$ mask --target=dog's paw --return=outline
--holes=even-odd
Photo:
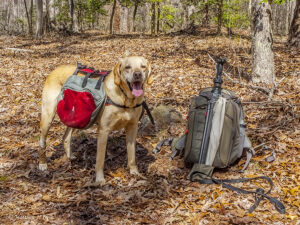
[[[101,186],[105,185],[106,181],[104,178],[100,179],[97,179],[96,177],[95,185],[100,185]]]
[[[95,182],[100,185],[104,185],[106,182],[105,178],[104,177],[103,173],[100,173],[96,175],[96,179]]]
[[[39,170],[43,171],[47,170],[47,164],[45,163],[39,163]]]
[[[137,176],[141,178],[146,179],[144,176],[139,173],[137,168],[135,166],[134,168],[130,168],[130,174],[133,175]]]
[[[74,154],[70,154],[68,155],[67,153],[67,157],[69,160],[73,160],[77,158],[76,157]]]

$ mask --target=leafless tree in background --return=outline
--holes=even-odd
[[[253,12],[253,21],[252,44],[252,80],[255,82],[261,82],[269,84],[273,84],[274,80],[274,65],[273,42],[271,24],[271,8],[268,2],[261,3],[260,0],[254,0],[253,3],[252,14]]]

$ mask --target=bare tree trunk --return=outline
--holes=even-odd
[[[300,46],[300,0],[296,0],[296,4],[294,12],[294,16],[291,24],[289,32],[288,45],[291,47],[295,47],[299,48]]]
[[[155,10],[155,2],[152,2],[151,7],[151,13],[152,11],[151,20],[151,34],[155,34],[155,23],[156,19]]]
[[[114,16],[113,21],[113,33],[120,33],[120,19],[121,21],[120,17],[121,19],[120,13],[121,13],[119,1],[117,1],[116,4]]]
[[[31,36],[33,32],[32,27],[31,18],[30,18],[27,5],[26,0],[23,0],[25,7],[26,14],[28,26],[28,32]]]
[[[291,11],[291,9],[290,11],[291,7],[290,2],[285,2],[286,6],[285,22],[285,27],[284,34],[287,35],[289,30],[289,15]]]
[[[43,1],[41,0],[36,0],[36,11],[37,15],[36,24],[36,37],[37,39],[41,38],[41,37],[43,33]]]
[[[110,34],[113,34],[113,20],[115,12],[117,0],[114,0],[113,5],[113,6],[110,19]]]
[[[46,5],[45,3],[46,8],[46,12],[44,18],[44,22],[43,20],[44,27],[43,29],[45,33],[51,32],[49,31],[51,30],[50,17],[49,2],[49,0],[47,0],[45,1]]]
[[[252,8],[253,0],[249,0],[248,13],[248,15],[252,15]]]
[[[273,44],[271,24],[271,8],[269,3],[261,3],[260,0],[255,0],[252,8],[253,14],[253,22],[252,45],[252,55],[253,59],[252,66],[252,80],[255,82],[261,82],[269,84],[273,84],[274,82],[275,71],[274,70],[274,63]]]
[[[157,28],[156,33],[158,34],[160,31],[160,4],[161,3],[157,2]]]
[[[188,26],[188,6],[186,4],[182,4],[182,14],[181,18],[182,16],[182,20],[181,29],[183,30],[187,28]]]
[[[18,0],[13,0],[9,2],[11,3],[10,4],[8,8],[8,15],[7,19],[8,23],[8,29],[9,33],[17,33],[18,31],[18,25],[17,21],[18,17]]]
[[[132,28],[133,32],[136,32],[136,27],[135,22],[137,10],[139,4],[139,0],[136,0],[135,2],[133,14],[132,24]]]
[[[68,0],[69,6],[69,15],[71,19],[70,27],[69,28],[71,31],[78,32],[79,29],[78,26],[76,14],[74,11],[74,0]]]
[[[208,0],[203,0],[204,7],[203,10],[203,14],[202,12],[203,16],[203,21],[202,25],[205,27],[208,27],[209,25],[209,7]]]
[[[218,26],[217,33],[220,34],[221,34],[222,21],[223,7],[223,0],[219,0],[218,5]]]
[[[30,3],[29,15],[30,17],[30,26],[32,30],[31,32],[33,35],[33,7],[34,3],[33,0],[31,0]]]
[[[8,32],[8,28],[10,15],[10,3],[6,1],[3,4],[3,20],[4,18],[3,29],[4,31]]]
[[[120,27],[121,33],[126,33],[124,34],[128,33],[128,19],[129,9],[125,6],[126,7],[121,7],[121,12],[123,13],[120,13],[121,21]]]
[[[152,19],[148,17],[148,12],[150,11],[149,7],[150,9],[149,5],[146,4],[142,6],[142,12],[141,10],[142,18],[142,25],[141,29],[143,33],[147,32],[149,29],[149,24],[151,24],[150,19]]]
[[[70,31],[73,31],[74,19],[74,4],[73,0],[68,0],[69,6],[69,15],[71,19],[71,22],[69,28]]]
[[[55,0],[49,0],[49,5],[48,3],[49,7],[49,17],[50,23],[52,26],[52,24],[56,25],[56,14],[55,10],[54,3]]]

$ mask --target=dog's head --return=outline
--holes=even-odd
[[[147,60],[143,57],[137,56],[128,56],[120,59],[118,63],[113,70],[114,74],[114,81],[116,85],[120,86],[120,88],[128,94],[130,94],[135,97],[139,97],[143,95],[144,91],[144,84],[146,83],[150,84],[152,81],[150,76],[151,70],[150,65]]]

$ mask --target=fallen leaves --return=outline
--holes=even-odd
[[[43,42],[17,37],[12,39],[0,35],[1,45],[12,47],[19,47],[26,44],[31,52],[13,54],[9,51],[1,49],[0,108],[0,223],[7,224],[16,223],[87,224],[245,224],[295,224],[299,219],[300,200],[299,195],[299,142],[299,91],[297,66],[300,60],[284,49],[281,43],[275,43],[275,57],[278,81],[282,79],[281,71],[291,73],[280,82],[271,102],[267,102],[265,95],[225,80],[224,86],[238,93],[243,102],[252,102],[244,105],[248,131],[254,147],[263,143],[276,152],[276,158],[271,163],[264,160],[271,153],[262,147],[257,150],[257,154],[252,160],[249,167],[243,175],[238,174],[238,165],[225,172],[216,172],[215,177],[224,178],[253,177],[259,175],[269,175],[275,184],[271,195],[278,198],[285,204],[288,213],[284,215],[278,214],[271,203],[264,200],[252,214],[246,212],[254,201],[254,196],[240,195],[216,185],[201,185],[187,180],[189,169],[185,168],[183,160],[176,157],[172,162],[168,161],[172,150],[165,146],[159,154],[153,156],[152,151],[161,138],[178,136],[185,131],[185,123],[178,124],[153,136],[138,137],[137,143],[137,161],[140,172],[147,179],[130,176],[126,163],[125,137],[122,132],[113,133],[109,140],[105,168],[106,184],[102,186],[93,182],[96,151],[96,132],[94,128],[73,135],[72,146],[76,159],[66,160],[61,141],[65,129],[58,120],[54,120],[48,138],[47,156],[49,161],[49,169],[46,173],[37,170],[41,90],[47,74],[59,64],[80,62],[99,69],[111,69],[127,48],[131,54],[142,55],[151,61],[153,76],[152,85],[147,88],[146,95],[150,107],[161,104],[170,105],[183,115],[187,114],[190,96],[197,94],[200,89],[211,85],[216,69],[207,54],[226,56],[235,71],[250,68],[249,42],[248,38],[231,39],[226,37],[176,36],[142,37],[137,38],[117,37],[112,38],[93,32],[82,35],[58,38],[46,38]],[[254,190],[257,186],[267,188],[264,183],[246,183],[238,186]],[[232,73],[235,79],[239,79],[239,74]]]

